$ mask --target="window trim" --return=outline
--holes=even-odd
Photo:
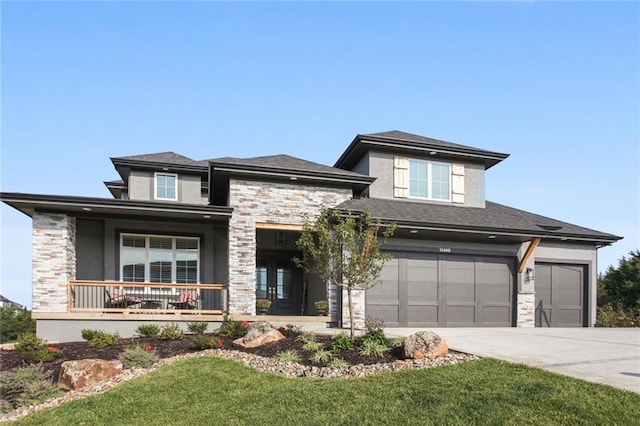
[[[160,172],[154,172],[154,199],[159,200],[178,201],[178,191],[179,183],[178,174],[174,173]],[[158,177],[160,176],[171,177],[175,178],[175,198],[163,197],[158,197]]]
[[[409,158],[407,170],[408,175],[407,180],[407,198],[422,200],[445,202],[452,202],[452,180],[451,176],[452,170],[452,165],[451,163]],[[427,186],[427,195],[426,197],[411,195],[411,162],[426,164],[427,166],[427,178],[426,182]],[[440,165],[448,167],[448,177],[449,189],[447,198],[433,198],[433,188],[432,165]]]
[[[166,235],[137,233],[121,232],[119,236],[119,263],[118,267],[119,275],[119,281],[124,283],[124,257],[123,253],[126,248],[130,249],[133,248],[140,251],[144,251],[144,281],[138,283],[185,285],[194,285],[201,284],[201,237],[173,235]],[[150,245],[150,238],[169,238],[172,240],[171,257],[171,283],[155,283],[150,281],[151,275],[150,252],[153,250]],[[177,283],[177,254],[182,251],[196,252],[196,268],[197,274],[195,283]],[[125,237],[143,237],[145,240],[145,247],[124,247],[123,242]],[[197,249],[181,250],[176,248],[176,241],[182,239],[195,240],[197,244]],[[134,293],[148,290],[148,288],[142,289],[135,288],[128,290],[128,293]],[[171,293],[175,293],[175,287]],[[163,249],[168,251],[170,249]]]

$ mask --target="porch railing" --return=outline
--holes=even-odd
[[[76,280],[68,283],[68,312],[122,313],[127,314],[137,313],[154,314],[172,314],[176,315],[191,314],[219,315],[227,312],[227,285],[219,284],[170,284],[109,281],[84,281]]]

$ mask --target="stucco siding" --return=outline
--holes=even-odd
[[[181,174],[179,177],[179,189],[178,194],[180,202],[188,204],[208,204],[208,200],[207,197],[202,195],[202,188],[201,177],[198,175],[187,175]]]
[[[149,171],[131,170],[129,175],[128,186],[129,199],[134,200],[153,200],[154,178],[153,172]]]
[[[130,200],[141,200],[145,201],[154,200],[155,180],[155,175],[153,171],[131,170],[129,177],[129,184],[128,191]],[[208,199],[202,193],[201,175],[178,174],[178,197],[177,202],[188,204],[208,204]]]
[[[481,164],[465,163],[465,200],[464,205],[468,207],[485,208],[485,172],[484,165]]]
[[[388,153],[371,151],[360,161],[366,161],[368,158],[368,175],[376,178],[376,181],[371,184],[369,188],[369,194],[370,198],[399,199],[394,197],[394,154]],[[465,190],[464,201],[461,205],[469,207],[485,207],[485,173],[484,166],[480,164],[469,163],[459,163],[464,164],[464,186]],[[430,200],[421,200],[413,198],[401,198],[407,200],[418,202],[426,202],[442,204],[442,202]],[[438,159],[438,161],[456,163],[460,162],[456,161]],[[432,158],[422,157],[410,157],[425,160],[432,160]],[[363,171],[366,167],[358,165]]]

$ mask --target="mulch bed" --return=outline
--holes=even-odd
[[[127,347],[134,345],[150,345],[154,353],[160,358],[165,358],[195,352],[189,348],[193,335],[185,335],[183,339],[173,341],[150,338],[122,338],[119,344],[102,348],[90,347],[87,342],[58,343],[49,345],[59,350],[62,356],[53,361],[40,364],[42,368],[55,382],[58,377],[62,363],[69,360],[94,359],[114,360],[120,359]],[[244,348],[233,344],[233,339],[222,339],[224,349],[235,350],[270,358],[281,352],[293,349],[297,350],[302,359],[299,363],[304,365],[322,367],[328,363],[313,363],[308,359],[313,353],[302,349],[303,343],[296,341],[297,336],[293,334],[280,341],[267,344],[257,348]],[[390,363],[402,359],[402,349],[394,348],[386,353],[384,357],[364,357],[355,349],[344,351],[337,356],[351,365],[365,364]],[[1,350],[0,355],[0,370],[7,371],[33,364],[33,362],[23,357],[21,352],[16,350]],[[324,345],[325,349],[329,347],[331,336],[317,336],[316,340]],[[208,335],[214,337],[213,333]]]

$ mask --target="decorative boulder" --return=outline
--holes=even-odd
[[[243,337],[236,339],[233,343],[240,346],[248,348],[253,348],[261,346],[267,343],[278,341],[284,339],[285,337],[281,332],[272,326],[269,322],[263,321],[259,321],[251,325],[247,334]]]
[[[123,367],[121,361],[109,361],[97,359],[87,359],[83,360],[65,361],[61,366],[61,370],[58,381],[58,388],[65,390],[78,390],[89,384],[122,374]]]
[[[437,334],[431,331],[421,331],[407,337],[404,342],[404,357],[410,359],[432,359],[444,356],[448,354],[448,346],[445,340],[443,339]]]

